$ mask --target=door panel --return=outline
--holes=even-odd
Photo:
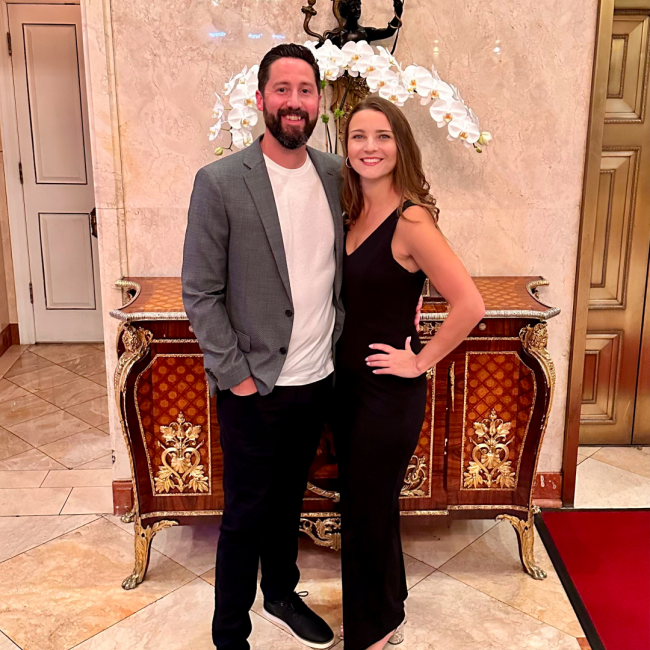
[[[650,48],[650,18],[646,10],[636,15],[625,12],[614,16],[599,185],[598,189],[586,337],[580,436],[580,444],[632,444],[635,423],[635,406],[638,396],[639,362],[650,244],[650,130],[647,107]]]
[[[75,25],[45,25],[24,24],[23,29],[27,75],[36,183],[68,183],[87,184],[82,118],[78,56],[80,52]]]
[[[94,206],[94,195],[84,69],[80,5],[10,4],[8,10],[12,49],[12,61],[30,264],[36,341],[97,341],[103,338],[96,230],[89,225]]]

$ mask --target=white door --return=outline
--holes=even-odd
[[[36,341],[98,341],[103,339],[96,226],[80,10],[79,5],[9,4],[8,8],[18,130],[22,170],[36,337]]]

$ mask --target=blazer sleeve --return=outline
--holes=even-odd
[[[227,390],[251,376],[250,368],[238,345],[237,337],[231,325],[225,305],[227,286],[229,223],[224,202],[216,177],[206,168],[201,168],[196,175],[190,202],[184,246],[182,273],[182,290],[184,307],[204,355],[204,365],[206,372],[212,376],[220,390]]]

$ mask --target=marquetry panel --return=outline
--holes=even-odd
[[[649,16],[615,15],[613,27],[607,93],[605,123],[643,122],[646,110],[648,77],[650,68],[649,61],[649,34],[650,20]]]
[[[589,309],[621,309],[625,308],[630,256],[632,227],[636,200],[638,170],[639,148],[632,147],[624,150],[613,150],[609,148],[602,153],[595,226],[590,291]]]
[[[135,383],[135,405],[147,458],[153,494],[157,496],[195,496],[212,494],[210,407],[208,387],[204,377],[203,358],[202,354],[156,354],[145,370],[140,373]]]
[[[583,399],[581,411],[581,422],[587,424],[613,424],[616,420],[615,413],[616,397],[618,389],[623,332],[619,331],[611,332],[588,332],[586,339],[586,343],[583,388]]]
[[[461,490],[516,490],[522,454],[535,404],[537,386],[533,370],[526,365],[515,351],[494,352],[467,352],[465,358],[465,390],[463,412],[463,433],[461,453]]]

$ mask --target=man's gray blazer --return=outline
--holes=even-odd
[[[204,355],[204,363],[211,394],[218,390],[226,390],[252,376],[261,395],[267,394],[273,389],[285,362],[293,324],[293,308],[290,283],[281,230],[272,188],[259,140],[246,149],[201,168],[196,175],[189,210],[182,271],[183,300],[186,312]],[[335,232],[336,272],[334,286],[334,303],[336,314],[332,345],[336,342],[342,330],[344,315],[340,297],[344,246],[343,218],[339,199],[341,158],[307,147],[308,153],[321,180],[331,209]],[[305,219],[310,218],[310,206],[305,204]]]

